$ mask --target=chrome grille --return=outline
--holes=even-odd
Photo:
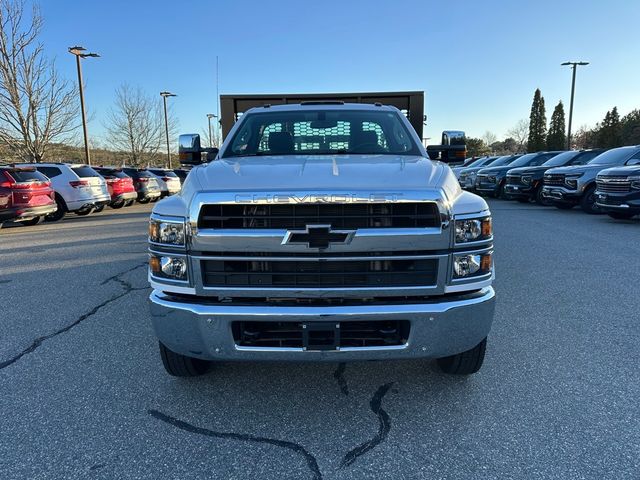
[[[315,204],[286,204],[278,205],[268,204],[252,205],[232,204],[202,205],[198,221],[198,228],[221,229],[303,229],[308,225],[320,224],[329,225],[333,228],[353,229],[364,228],[417,228],[440,227],[441,219],[437,205],[432,202],[401,203]]]
[[[596,182],[597,184],[597,190],[601,192],[620,193],[626,193],[630,192],[631,183],[626,176],[622,177],[612,177],[598,177]]]
[[[563,174],[548,174],[544,175],[544,184],[547,185],[551,185],[560,186],[564,185],[565,179],[565,175]]]
[[[245,287],[312,288],[376,287],[433,286],[437,283],[438,259],[411,258],[393,259],[394,258],[379,259],[368,257],[342,259],[336,256],[332,261],[302,258],[241,259],[237,258],[231,259],[202,260],[201,269],[205,287]]]

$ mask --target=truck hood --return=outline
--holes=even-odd
[[[546,174],[547,173],[552,174],[581,174],[585,173],[590,172],[594,174],[604,169],[610,168],[615,165],[602,165],[596,164],[594,165],[586,164],[584,165],[578,165],[562,167],[557,167],[547,170]]]
[[[536,174],[541,175],[545,172],[552,167],[547,167],[540,165],[542,166],[519,167],[508,170],[508,174],[519,175],[527,174],[531,174],[535,175]]]
[[[286,156],[269,156],[228,158],[217,160],[196,169],[192,173],[198,172],[198,180],[203,190],[232,191],[310,190],[314,191],[331,190],[395,190],[402,191],[440,188],[446,165],[421,156],[389,155],[288,155]]]
[[[599,173],[600,176],[640,176],[640,165],[635,165],[631,166],[619,167],[608,168],[604,170]]]

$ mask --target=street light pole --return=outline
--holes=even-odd
[[[160,92],[160,94],[163,97],[164,109],[165,125],[166,141],[168,161],[168,166],[170,170],[172,167],[170,149],[169,133],[168,126],[167,102],[167,97],[174,97],[178,95],[171,93],[167,91]]]
[[[217,115],[213,114],[207,114],[208,122],[209,142],[209,148],[213,147],[213,141],[212,130],[211,119],[213,118],[217,118]]]
[[[89,147],[85,104],[84,99],[82,74],[81,65],[81,58],[94,57],[99,57],[99,55],[95,53],[82,53],[86,51],[86,49],[80,46],[75,46],[73,47],[69,47],[68,51],[76,57],[77,70],[82,119],[85,154],[85,161],[87,165],[91,165]]]
[[[572,70],[572,82],[570,104],[569,120],[568,124],[567,141],[567,150],[571,150],[571,140],[572,120],[574,100],[576,73],[577,66],[584,66],[589,64],[589,62],[565,62],[560,65],[563,66],[571,66]]]

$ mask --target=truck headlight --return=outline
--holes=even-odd
[[[492,221],[491,217],[483,217],[485,218],[457,220],[455,222],[455,243],[463,243],[489,239],[492,235]]]
[[[165,256],[150,254],[149,261],[149,267],[153,276],[175,280],[186,281],[188,278],[188,273],[187,260],[185,257]]]
[[[522,184],[526,185],[530,185],[532,180],[532,176],[522,176],[521,179]]]
[[[486,275],[491,272],[492,264],[492,252],[485,252],[487,253],[475,254],[471,254],[455,255],[453,265],[453,279],[467,278]]]
[[[630,181],[630,187],[634,189],[639,189],[640,191],[640,176],[630,176],[626,178],[628,179],[626,180]]]
[[[159,220],[157,219],[151,218],[149,222],[149,240],[152,242],[170,245],[176,245],[183,246],[185,243],[185,233],[184,222]]]
[[[577,179],[581,177],[583,175],[581,174],[577,174],[573,175],[567,175],[565,178],[564,182],[567,187],[571,189],[576,189],[577,187]]]

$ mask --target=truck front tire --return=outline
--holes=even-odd
[[[170,375],[178,377],[192,377],[201,375],[207,372],[210,366],[210,362],[195,358],[182,355],[169,350],[166,346],[159,342],[160,353],[163,365],[167,373]]]
[[[464,352],[446,357],[440,358],[437,360],[440,368],[444,373],[459,375],[467,375],[475,373],[479,371],[483,363],[486,348],[487,338],[485,338],[477,345],[471,349]]]

